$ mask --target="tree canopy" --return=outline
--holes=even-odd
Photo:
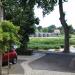
[[[43,10],[43,15],[49,14],[52,10],[53,12],[54,6],[58,4],[59,6],[60,21],[62,26],[63,26],[64,32],[65,35],[63,36],[65,37],[64,40],[64,50],[65,52],[69,52],[69,27],[67,23],[66,22],[65,18],[65,14],[63,10],[63,2],[69,1],[67,0],[10,0],[12,1],[6,0],[2,0],[3,5],[5,12],[4,10],[5,18],[14,22],[15,24],[20,25],[20,32],[22,33],[21,36],[21,42],[24,48],[25,43],[26,45],[29,40],[28,34],[29,35],[31,33],[33,33],[35,27],[34,24],[38,24],[39,22],[38,23],[38,18],[35,18],[34,15],[34,7],[36,3],[37,5],[37,6],[42,8]]]
[[[34,16],[34,7],[35,3],[34,0],[30,1],[26,0],[2,0],[4,11],[4,19],[10,20],[11,21],[16,25],[20,26],[20,29],[18,33],[20,34],[20,38],[21,46],[24,48],[27,43],[29,40],[29,35],[35,32],[35,24],[39,24],[39,19]]]

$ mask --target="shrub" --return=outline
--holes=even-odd
[[[18,55],[32,55],[33,54],[33,50],[31,49],[26,50],[22,50],[19,48],[17,48],[16,51]]]
[[[12,45],[17,44],[19,44],[18,33],[17,35],[19,28],[19,27],[14,25],[13,23],[9,21],[3,20],[4,21],[0,21],[0,44],[1,48],[0,46],[1,49],[6,51],[11,49],[12,47]]]

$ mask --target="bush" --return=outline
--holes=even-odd
[[[17,48],[16,51],[18,55],[32,55],[33,54],[33,50],[31,49],[26,50],[22,50],[19,48]]]
[[[19,44],[19,40],[18,35],[19,37],[18,33],[19,27],[14,25],[13,23],[9,21],[3,20],[4,21],[0,21],[0,50],[1,48],[4,52],[11,49],[12,47],[12,45],[17,44]]]

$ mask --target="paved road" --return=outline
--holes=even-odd
[[[17,75],[17,74],[22,75],[24,75],[26,72],[27,71],[29,70],[28,63],[37,59],[45,55],[45,54],[36,53],[31,56],[18,56],[18,60],[17,64],[12,65],[14,64],[12,64],[10,70],[9,69],[9,74],[14,75],[16,74]],[[3,74],[6,75],[8,72],[8,68],[9,67],[5,66],[3,68]]]
[[[10,69],[10,75],[75,75],[75,73],[67,71],[66,73],[65,71],[57,71],[57,70],[51,70],[50,67],[51,66],[51,68],[54,68],[54,67],[59,70],[58,68],[58,66],[56,66],[56,67],[55,66],[51,66],[51,63],[50,62],[52,62],[51,60],[48,64],[46,61],[49,61],[49,59],[53,59],[56,58],[58,60],[58,57],[60,56],[60,57],[64,55],[60,55],[58,56],[57,54],[48,54],[48,56],[45,54],[44,53],[35,53],[34,55],[31,56],[18,56],[18,63],[14,65],[12,65],[11,69]],[[54,56],[54,55],[57,55],[56,57],[49,58],[49,56],[52,56],[52,55]],[[66,61],[70,59],[65,60]],[[42,61],[44,60],[45,62]],[[65,59],[65,57],[64,58]],[[60,58],[60,59],[62,59]],[[48,57],[48,58],[47,58]],[[71,57],[70,58],[71,58]],[[49,63],[50,63],[50,64]],[[57,65],[57,64],[56,65]]]

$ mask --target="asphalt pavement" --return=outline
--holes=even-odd
[[[56,53],[49,53],[51,52],[46,53],[40,52],[41,53],[37,52],[39,53],[35,53],[31,56],[18,56],[18,60],[17,64],[11,65],[11,67],[9,71],[9,75],[75,75],[75,68],[70,68],[69,65],[73,57],[74,59],[75,57],[75,56],[73,53],[72,55],[70,54]],[[3,67],[3,70],[6,71],[7,71],[7,66]],[[5,75],[7,75],[6,73]]]

